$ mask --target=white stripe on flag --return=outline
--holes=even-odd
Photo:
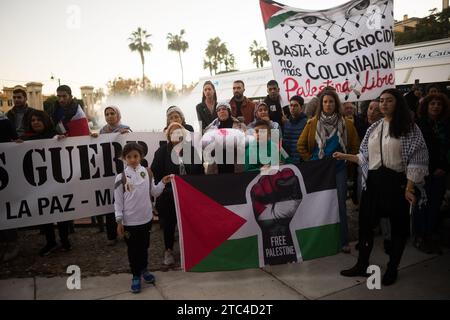
[[[308,228],[316,227],[324,225],[335,224],[339,222],[338,201],[336,189],[322,191],[308,194],[305,195],[290,224],[290,229],[293,231]],[[260,233],[260,228],[256,221],[251,204],[242,204],[238,205],[234,205],[226,206],[226,208],[248,221],[229,238],[231,239],[238,239],[253,236]],[[269,210],[270,215],[270,207],[264,211]]]
[[[78,105],[77,111],[75,115],[73,116],[71,120],[78,120],[84,118],[86,118],[86,116],[80,105]]]

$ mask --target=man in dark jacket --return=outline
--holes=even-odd
[[[290,156],[293,163],[297,164],[301,162],[301,158],[297,150],[297,142],[307,122],[307,117],[303,111],[304,107],[304,99],[298,95],[291,97],[290,102],[290,111],[291,115],[285,125],[283,136],[283,146]]]
[[[274,80],[270,80],[267,84],[267,92],[268,94],[264,101],[269,108],[269,116],[270,120],[276,122],[283,128],[284,123],[283,118],[283,113],[287,119],[290,115],[289,106],[281,107],[281,102],[280,89],[278,83]]]
[[[12,122],[16,129],[17,135],[20,136],[28,129],[25,124],[28,117],[30,113],[33,109],[27,105],[27,95],[24,89],[15,89],[13,92],[13,101],[14,105],[12,109],[8,111],[6,115],[8,119]]]

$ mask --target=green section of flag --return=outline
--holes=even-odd
[[[338,222],[337,224],[326,225],[299,230],[296,231],[296,235],[298,240],[303,260],[309,260],[326,256],[336,255],[340,250],[340,226]]]
[[[199,263],[189,271],[194,272],[224,271],[229,270],[235,270],[253,268],[259,268],[258,245],[258,240],[256,235],[250,237],[238,239],[228,240],[215,249]],[[337,254],[340,250],[340,228],[339,223],[309,228],[295,231],[298,240],[303,260],[310,260],[318,258]]]
[[[266,28],[269,29],[275,27],[283,22],[289,18],[297,14],[299,12],[289,11],[278,15],[272,16],[268,22],[267,23]]]
[[[203,260],[189,271],[198,272],[228,270],[236,270],[250,268],[259,268],[258,245],[258,240],[256,235],[250,237],[226,241],[214,250]]]

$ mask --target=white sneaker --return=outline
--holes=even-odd
[[[163,264],[169,266],[169,265],[173,265],[175,262],[175,261],[172,250],[169,249],[164,252],[164,259]]]

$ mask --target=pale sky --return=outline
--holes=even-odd
[[[185,83],[196,82],[201,77],[210,74],[203,67],[204,52],[208,39],[218,36],[226,43],[231,53],[235,54],[238,70],[245,70],[254,68],[248,49],[252,41],[256,40],[265,45],[266,41],[258,0],[168,0],[162,1],[144,0],[111,1],[103,0],[0,0],[0,25],[2,44],[0,51],[0,88],[33,81],[44,82],[43,94],[53,93],[57,85],[57,81],[50,81],[51,74],[74,89],[75,94],[79,94],[79,86],[88,85],[106,88],[107,81],[119,76],[136,78],[141,76],[141,65],[138,53],[129,52],[127,38],[139,26],[147,30],[152,36],[149,40],[153,46],[152,51],[146,54],[145,72],[153,83],[171,82],[181,86],[181,73],[177,54],[168,50],[166,37],[169,32],[178,33],[182,28],[186,30],[185,40],[189,42],[190,47],[183,57],[185,72]],[[394,0],[394,17],[400,21],[404,14],[420,17],[426,16],[432,8],[442,9],[442,0]],[[295,7],[307,9],[324,9],[344,3],[348,0],[279,0],[279,2]]]

